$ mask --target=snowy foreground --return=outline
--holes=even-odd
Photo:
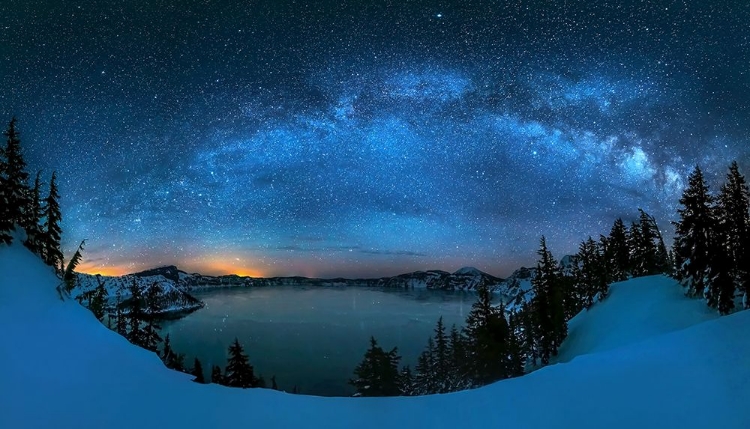
[[[288,428],[444,428],[750,428],[750,310],[717,319],[700,302],[685,300],[675,283],[662,277],[645,278],[613,285],[611,297],[571,321],[571,339],[562,350],[561,363],[547,367],[526,376],[467,392],[414,398],[324,398],[292,395],[268,390],[241,390],[192,383],[188,375],[167,370],[155,355],[134,346],[99,323],[87,310],[72,300],[62,302],[55,291],[56,279],[42,263],[20,246],[0,246],[0,392],[0,428],[220,428],[225,427]]]

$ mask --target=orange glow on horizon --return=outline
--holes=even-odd
[[[137,270],[133,271],[133,270],[126,267],[116,266],[99,266],[82,263],[75,271],[80,273],[89,274],[93,275],[98,274],[105,276],[119,276],[139,271]]]
[[[264,277],[262,270],[241,266],[241,262],[237,262],[218,260],[213,261],[203,261],[189,264],[191,268],[188,272],[195,272],[206,275],[228,275],[232,274],[245,277]]]
[[[235,274],[233,275],[252,277],[264,277],[263,270],[242,266],[240,261],[212,260],[205,261],[187,261],[182,264],[176,264],[179,269],[188,273],[197,273],[216,276]],[[158,264],[150,265],[141,265],[133,264],[105,266],[96,264],[88,264],[84,261],[76,270],[77,272],[92,275],[99,274],[105,276],[120,276],[163,266]]]

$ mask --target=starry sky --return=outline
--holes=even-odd
[[[68,251],[87,238],[83,271],[117,274],[168,264],[209,274],[375,277],[423,269],[455,270],[468,264],[500,277],[535,261],[539,238],[544,233],[556,257],[575,252],[580,240],[607,232],[616,217],[634,221],[639,206],[654,214],[668,238],[688,172],[699,163],[715,190],[733,159],[750,172],[750,1],[572,1],[433,1],[149,0],[101,1],[3,0],[0,4],[0,120],[17,116],[26,158],[32,170],[58,171],[62,196],[64,247]]]

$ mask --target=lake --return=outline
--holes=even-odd
[[[208,378],[212,365],[217,364],[225,368],[228,346],[237,336],[244,347],[257,376],[262,374],[270,388],[270,376],[275,375],[280,389],[292,392],[294,385],[303,394],[327,396],[348,396],[355,392],[347,382],[369,346],[369,337],[374,336],[385,351],[397,346],[403,363],[414,367],[419,355],[424,349],[438,319],[442,315],[448,331],[453,323],[461,328],[475,298],[474,292],[390,289],[359,287],[318,287],[283,286],[275,287],[219,289],[192,293],[207,306],[180,319],[162,322],[162,336],[169,333],[173,349],[186,355],[185,366],[192,367],[194,358],[199,357]]]

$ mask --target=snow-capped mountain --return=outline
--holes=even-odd
[[[291,277],[272,277],[266,278],[246,277],[234,275],[210,276],[197,273],[188,273],[173,266],[165,266],[123,276],[129,282],[133,278],[143,281],[152,281],[169,282],[176,288],[186,291],[197,289],[208,289],[218,287],[261,287],[284,286],[359,286],[416,289],[457,290],[473,290],[483,283],[493,289],[504,283],[503,279],[498,278],[471,267],[464,267],[453,273],[440,270],[417,271],[390,277],[359,279],[333,278],[329,279],[311,278],[295,276]]]
[[[72,298],[79,298],[87,292],[94,290],[101,282],[107,291],[109,304],[114,305],[118,292],[124,306],[132,296],[128,288],[135,283],[144,296],[152,287],[159,287],[158,295],[159,306],[163,309],[158,313],[164,315],[192,311],[203,307],[203,303],[191,295],[177,282],[160,274],[156,273],[149,275],[132,274],[121,276],[106,276],[77,273],[76,285],[71,292]],[[88,304],[86,300],[82,299],[84,305]]]

